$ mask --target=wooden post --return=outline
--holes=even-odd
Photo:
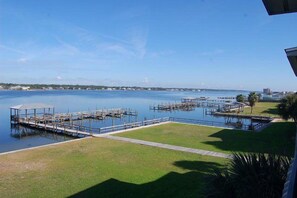
[[[92,123],[92,119],[89,120],[89,126],[90,132],[93,136]]]
[[[10,121],[12,121],[12,109],[10,107]]]
[[[19,119],[19,110],[17,110],[17,118],[18,124],[20,120]]]
[[[70,123],[73,129],[73,121],[72,114],[70,114]]]

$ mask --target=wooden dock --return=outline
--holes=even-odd
[[[183,103],[187,103],[190,102],[191,103],[195,103],[199,101],[205,101],[209,100],[209,97],[185,97],[181,99],[182,104]]]
[[[107,109],[90,111],[76,112],[68,113],[64,113],[50,114],[46,113],[44,114],[31,116],[27,115],[22,117],[19,114],[18,116],[14,115],[11,116],[11,120],[15,123],[23,122],[24,120],[29,121],[40,123],[64,122],[70,121],[70,122],[79,120],[88,119],[93,119],[102,120],[108,117],[116,118],[120,118],[124,116],[137,116],[138,114],[137,112],[129,109],[118,108],[120,109]]]
[[[137,112],[129,109],[124,109],[121,108],[117,109],[112,109],[100,110],[84,112],[64,113],[54,114],[55,115],[49,114],[43,114],[42,116],[30,117],[19,117],[16,122],[21,125],[30,127],[32,128],[41,129],[58,133],[61,133],[73,136],[88,136],[94,133],[100,133],[100,128],[95,128],[83,126],[82,124],[74,124],[75,121],[87,119],[92,120],[96,119],[98,120],[102,120],[108,117],[116,118],[120,118],[124,116],[137,116]]]
[[[184,103],[190,102],[199,103],[203,102],[216,103],[225,103],[234,102],[236,98],[234,97],[218,97],[215,99],[210,99],[210,97],[185,97],[181,99],[181,102]]]
[[[231,117],[240,118],[251,119],[252,121],[263,122],[269,122],[273,120],[273,118],[265,116],[261,116],[249,115],[238,114],[226,113],[216,112],[212,115],[216,116],[220,116]]]
[[[243,103],[236,102],[234,101],[232,102],[229,100],[234,98],[230,97],[222,97],[219,99],[210,99],[206,97],[194,98],[189,97],[185,98],[182,98],[180,103],[169,103],[161,104],[150,106],[150,110],[165,111],[177,111],[175,110],[191,111],[198,107],[202,108],[215,109],[215,111],[211,110],[206,112],[242,112],[244,108],[245,104]]]
[[[188,97],[186,98],[182,98],[181,101],[183,103],[193,103],[197,105],[197,107],[206,108],[211,108],[216,109],[221,112],[222,111],[226,112],[229,111],[241,110],[241,107],[245,105],[244,104],[240,104],[234,101],[234,97],[219,97],[216,99],[211,99],[206,97],[202,97],[196,98]]]
[[[43,104],[37,103],[39,104],[34,104],[18,105],[10,108],[10,117],[12,125],[21,125],[32,128],[38,129],[75,136],[88,136],[94,133],[100,133],[100,128],[94,128],[91,124],[92,120],[103,120],[108,117],[115,118],[121,118],[124,116],[136,116],[139,114],[137,112],[130,109],[119,108],[115,109],[105,109],[89,111],[78,112],[68,113],[54,113],[54,107],[50,105]],[[90,123],[89,127],[83,125],[83,122],[74,122],[85,119],[89,119]]]
[[[186,102],[182,103],[174,103],[160,104],[152,106],[150,106],[150,110],[165,111],[175,111],[177,110],[190,111],[194,110],[197,106],[197,104],[192,102]]]

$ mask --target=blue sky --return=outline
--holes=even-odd
[[[259,90],[268,86],[274,90],[296,90],[297,80],[284,53],[284,49],[297,46],[297,13],[274,16],[268,16],[261,0],[248,1],[244,0],[189,0],[185,1],[177,0],[152,0],[148,1],[136,0],[86,0],[82,1],[74,0],[25,0],[0,0],[0,82],[78,84],[181,87]]]

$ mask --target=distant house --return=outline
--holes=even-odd
[[[21,90],[26,91],[30,90],[30,87],[28,86],[25,87],[23,86],[22,85]]]
[[[8,89],[13,90],[21,90],[26,91],[30,90],[30,87],[28,86],[22,86],[16,85],[18,86],[13,86]]]
[[[19,86],[12,86],[8,89],[13,90],[21,90],[21,86],[17,85]]]
[[[265,101],[280,101],[283,97],[284,96],[276,95],[264,95],[266,96],[262,96],[262,100]]]
[[[263,91],[263,93],[267,95],[271,95],[272,93],[271,89],[269,88],[264,88]]]
[[[272,93],[268,95],[269,94],[261,94],[260,100],[263,101],[279,101],[284,97],[287,95],[293,93],[291,92],[272,92]]]

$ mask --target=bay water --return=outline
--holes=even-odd
[[[10,123],[10,114],[9,107],[22,104],[42,103],[54,105],[56,113],[78,112],[85,111],[116,108],[126,108],[134,110],[138,112],[138,116],[128,116],[117,119],[108,119],[101,121],[92,122],[92,126],[98,127],[102,127],[121,124],[131,122],[147,120],[156,118],[169,117],[187,118],[200,120],[224,122],[225,118],[221,117],[216,117],[204,114],[202,108],[197,108],[192,111],[174,111],[168,112],[152,111],[149,107],[154,105],[178,102],[181,102],[181,98],[186,97],[210,97],[210,99],[216,99],[219,97],[225,97],[230,96],[234,97],[239,94],[247,95],[249,93],[245,91],[211,90],[191,91],[108,91],[88,90],[84,91],[80,90],[53,90],[49,91],[45,90],[35,91],[16,91],[4,90],[0,92],[0,153],[20,149],[38,146],[58,142],[65,141],[75,138],[64,135],[22,127],[12,127]],[[249,124],[247,119],[244,124]]]

